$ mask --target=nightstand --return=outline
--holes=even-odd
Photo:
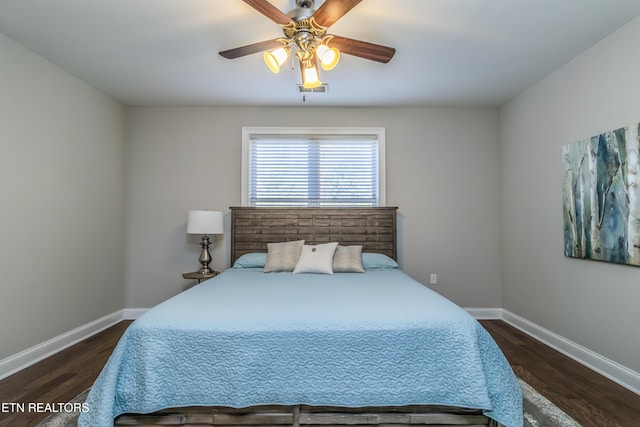
[[[206,280],[211,278],[214,277],[220,273],[216,271],[212,271],[214,272],[208,274],[204,274],[197,272],[183,273],[182,276],[185,279],[197,279],[199,284],[202,280]]]

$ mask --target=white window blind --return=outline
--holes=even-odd
[[[252,134],[248,142],[248,206],[311,206],[315,207],[332,206],[376,206],[380,204],[379,165],[379,141],[377,135],[266,135]]]

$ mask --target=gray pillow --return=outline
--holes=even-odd
[[[337,247],[333,260],[333,273],[363,273],[365,272],[362,261],[362,245],[352,246],[340,246]]]
[[[300,256],[305,241],[303,240],[274,243],[268,243],[267,246],[268,249],[266,262],[263,270],[265,273],[270,272],[292,272],[296,266]]]

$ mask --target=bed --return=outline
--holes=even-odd
[[[80,415],[79,426],[134,425],[218,425],[222,426],[331,425],[397,426],[402,425],[504,425],[509,427],[522,425],[522,394],[511,368],[489,334],[462,309],[404,274],[396,265],[396,208],[314,208],[304,209],[232,208],[231,254],[234,267],[176,296],[145,313],[128,328],[93,387],[87,400],[89,411]],[[364,273],[296,274],[289,272],[264,273],[269,242],[302,242],[320,246],[337,241],[342,246],[362,246]]]

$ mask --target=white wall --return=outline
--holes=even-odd
[[[504,308],[623,365],[640,373],[640,341],[638,337],[640,289],[640,269],[635,267],[567,258],[563,254],[561,146],[578,140],[640,121],[640,57],[637,50],[640,37],[640,17],[603,40],[501,108],[499,118],[501,205],[502,299]]]
[[[153,306],[185,289],[192,282],[182,280],[181,274],[198,268],[199,237],[186,235],[186,218],[190,208],[228,211],[228,207],[240,205],[241,126],[386,126],[387,204],[399,206],[400,220],[401,264],[409,274],[426,284],[430,273],[438,273],[440,283],[435,289],[464,307],[501,307],[500,297],[497,114],[497,109],[399,108],[139,108],[130,110],[130,131],[127,155],[126,307],[133,308]],[[214,269],[227,267],[228,234],[218,239],[212,252]]]
[[[122,308],[124,304],[124,259],[123,255],[124,207],[124,109],[113,100],[0,34],[0,355],[0,360]]]

